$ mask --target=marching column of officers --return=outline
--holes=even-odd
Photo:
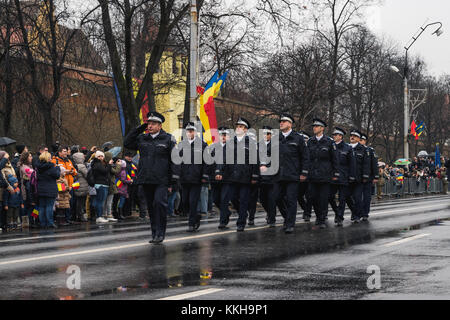
[[[316,216],[315,224],[325,229],[329,203],[335,214],[334,224],[339,227],[343,226],[345,206],[349,207],[353,224],[369,219],[372,186],[378,179],[378,161],[374,149],[366,145],[367,136],[354,128],[350,133],[350,143],[344,143],[345,130],[336,126],[331,138],[324,135],[326,123],[320,119],[313,119],[312,127],[314,135],[310,137],[305,131],[293,131],[294,119],[290,114],[282,114],[279,119],[280,131],[277,143],[273,143],[273,129],[269,126],[263,126],[264,137],[259,143],[249,131],[251,122],[241,117],[235,122],[234,134],[226,127],[219,127],[219,141],[209,146],[197,136],[197,129],[192,121],[185,125],[186,137],[177,145],[174,137],[162,130],[164,116],[156,112],[150,112],[147,117],[148,122],[131,131],[124,140],[124,146],[129,149],[138,150],[140,155],[136,184],[143,184],[148,205],[152,232],[150,243],[161,243],[165,237],[167,216],[168,192],[175,183],[180,182],[182,189],[182,204],[184,212],[188,214],[188,232],[196,232],[200,226],[201,216],[197,211],[197,204],[200,197],[202,184],[210,181],[213,200],[220,212],[219,229],[226,229],[231,217],[230,201],[238,212],[237,231],[243,232],[247,224],[253,226],[258,198],[266,213],[266,221],[270,228],[275,227],[277,207],[284,220],[284,233],[289,234],[294,232],[298,203],[303,210],[303,219],[309,223],[313,208]],[[278,170],[273,170],[271,160],[278,153]],[[172,160],[173,152],[181,158],[181,163],[175,164]],[[216,161],[208,164],[204,158],[205,153]]]

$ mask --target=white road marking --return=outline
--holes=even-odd
[[[414,236],[408,237],[403,239],[388,243],[383,245],[385,247],[389,247],[401,244],[414,240],[422,238],[428,236],[432,235],[428,233],[423,233]]]
[[[145,246],[149,245],[147,241],[143,242],[135,243],[125,245],[117,246],[86,250],[49,255],[26,258],[21,259],[4,261],[0,261],[0,266],[4,265],[8,265],[26,262],[45,260],[56,258],[79,255],[95,253],[100,252],[105,252],[138,247]],[[165,240],[164,243],[167,243],[185,240],[194,239],[198,239],[228,234],[237,232],[234,230],[227,231],[217,232],[212,233],[202,234],[193,236],[181,237],[170,239]],[[422,209],[428,209],[436,207],[447,207],[447,205],[439,205],[416,207],[414,207],[414,211]],[[393,210],[383,214],[384,215],[399,212],[407,211],[411,211],[413,209],[410,208],[406,209]],[[246,232],[255,230],[266,229],[270,227],[266,225],[266,226],[248,228]],[[295,224],[305,224],[305,222],[298,222]],[[381,215],[381,213],[371,214],[374,215]],[[281,226],[283,224],[277,224],[277,226]]]
[[[183,294],[172,296],[167,297],[158,299],[156,300],[182,300],[200,296],[208,294],[216,293],[217,292],[223,291],[226,289],[211,288],[209,289],[201,290]]]

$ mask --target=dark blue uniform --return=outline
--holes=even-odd
[[[279,169],[277,174],[274,178],[276,182],[274,185],[273,196],[279,203],[285,201],[287,211],[284,223],[286,230],[294,228],[296,219],[297,209],[298,187],[301,175],[307,177],[309,170],[309,152],[303,137],[292,130],[286,138],[281,131],[278,138],[279,140],[279,150],[272,150],[272,152],[279,152]],[[274,222],[276,218],[272,215],[276,212],[275,203],[271,203],[271,207],[269,211],[269,221]]]
[[[178,168],[171,160],[171,153],[176,144],[176,142],[172,135],[168,134],[164,130],[160,130],[159,134],[154,138],[149,134],[143,134],[147,127],[146,123],[134,129],[124,138],[124,145],[127,149],[138,150],[140,155],[139,164],[139,168],[136,180],[136,185],[142,185],[147,202],[151,222],[152,236],[153,240],[160,242],[164,239],[166,230],[167,220],[168,198],[168,187],[174,184],[175,180],[179,179]]]
[[[247,136],[243,136],[240,142],[235,136],[233,141],[227,143],[226,148],[228,153],[233,151],[233,162],[226,161],[226,164],[216,165],[216,174],[225,176],[231,184],[231,192],[227,192],[227,197],[221,199],[221,206],[229,203],[232,199],[239,203],[238,207],[239,215],[237,222],[237,227],[239,231],[243,230],[246,224],[250,193],[250,189],[252,181],[257,181],[259,177],[259,167],[257,157],[257,146],[253,139],[251,139]],[[251,154],[255,158],[250,158]]]
[[[276,221],[276,207],[278,207],[283,218],[286,220],[287,210],[284,199],[276,199],[274,196],[274,187],[276,174],[265,174],[261,171],[260,182],[260,201],[263,207],[267,214],[266,220],[268,224],[273,226]],[[271,162],[268,161],[272,154],[272,145],[271,140],[269,142],[263,141],[259,141],[259,150],[266,150],[267,159],[265,158],[260,159],[260,165],[267,167],[269,171],[271,167]],[[267,170],[266,173],[270,173]]]
[[[368,218],[370,210],[371,199],[373,188],[373,180],[379,178],[378,169],[378,158],[373,148],[369,146],[366,146],[366,153],[369,158],[369,177],[368,181],[363,184],[363,208],[361,218]]]
[[[349,182],[350,191],[352,195],[353,203],[353,207],[349,206],[351,210],[352,214],[351,219],[353,221],[359,221],[363,214],[363,188],[364,182],[369,179],[370,171],[370,159],[369,154],[366,149],[362,144],[358,143],[353,149],[353,156],[355,160],[355,180]]]
[[[209,167],[203,160],[203,151],[208,145],[198,137],[196,137],[191,144],[188,139],[185,139],[176,146],[177,152],[184,159],[180,167],[180,181],[182,189],[182,200],[183,210],[185,214],[189,213],[188,226],[198,230],[200,223],[201,215],[197,213],[197,207],[200,196],[202,181],[208,181],[209,177],[208,173]],[[189,157],[184,158],[184,152],[189,151]]]
[[[355,182],[355,170],[356,164],[352,147],[344,142],[342,141],[336,145],[338,155],[339,165],[339,177],[337,181],[331,181],[329,202],[335,214],[335,222],[339,223],[344,220],[345,203],[349,204],[349,209],[353,206],[349,184],[349,182]],[[335,201],[335,196],[338,192],[338,206]]]
[[[316,136],[315,136],[308,140],[308,146],[310,158],[309,183],[309,191],[310,195],[316,215],[316,225],[324,224],[328,207],[328,200],[330,183],[333,177],[339,178],[340,175],[339,170],[337,149],[334,140],[324,135],[319,141]]]

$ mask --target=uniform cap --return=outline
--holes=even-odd
[[[289,114],[281,114],[280,119],[280,121],[288,121],[292,123],[296,122],[295,121],[293,117]]]
[[[333,130],[333,135],[338,134],[343,135],[341,136],[345,136],[346,135],[346,131],[344,129],[337,127],[336,126],[334,132]]]
[[[246,118],[239,117],[239,118],[235,124],[238,125],[243,125],[247,127],[248,130],[250,128],[250,124],[248,120],[244,119]]]
[[[325,123],[323,120],[322,120],[318,118],[314,118],[313,121],[312,127],[313,126],[318,126],[327,127],[326,121]]]
[[[147,121],[151,121],[158,122],[162,123],[165,122],[165,119],[163,115],[157,112],[149,112],[147,115]]]

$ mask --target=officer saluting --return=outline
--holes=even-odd
[[[326,228],[325,220],[328,207],[328,199],[331,181],[337,181],[340,175],[338,165],[337,149],[333,139],[324,135],[325,122],[317,118],[314,118],[312,123],[314,135],[308,142],[308,147],[310,155],[309,186],[309,190],[316,216],[316,225],[318,225],[322,228]]]
[[[349,182],[350,191],[352,195],[353,203],[353,207],[350,207],[352,213],[351,218],[352,223],[358,223],[361,218],[363,210],[363,184],[367,182],[369,178],[370,166],[370,160],[369,155],[366,149],[363,145],[359,143],[362,133],[356,129],[352,129],[350,135],[350,145],[353,150],[353,156],[355,160],[355,175],[354,173],[355,180]]]
[[[259,167],[257,159],[257,147],[256,142],[244,133],[251,127],[249,121],[241,117],[236,123],[236,127],[235,131],[236,135],[233,140],[227,143],[227,153],[233,150],[234,159],[233,163],[227,163],[216,166],[216,180],[221,181],[225,175],[231,184],[232,192],[221,200],[221,205],[227,205],[232,198],[234,202],[239,204],[238,206],[239,216],[237,222],[237,231],[244,231],[247,220],[247,213],[249,201],[251,184],[255,184],[259,177]]]
[[[273,197],[279,201],[286,200],[287,213],[284,221],[285,233],[293,233],[294,229],[297,211],[298,183],[306,181],[309,170],[309,159],[308,150],[303,137],[292,130],[294,120],[292,116],[287,114],[282,114],[280,118],[279,151],[279,168],[278,173],[275,177],[275,182],[273,192]],[[269,224],[275,223],[275,207],[272,201],[269,216]],[[277,151],[272,149],[272,153]]]
[[[335,213],[335,223],[339,226],[343,225],[345,206],[346,202],[350,204],[349,208],[352,208],[353,202],[352,204],[351,194],[349,186],[349,182],[355,182],[355,161],[352,147],[343,141],[343,139],[346,134],[345,130],[335,126],[335,129],[332,135],[335,142],[338,154],[339,166],[339,177],[337,181],[333,181],[330,188],[329,202]],[[336,205],[335,198],[337,192],[338,194],[338,205]]]
[[[174,137],[162,130],[162,124],[165,120],[164,116],[157,112],[149,112],[147,116],[147,122],[132,130],[124,139],[124,145],[127,149],[138,150],[140,154],[139,165],[139,169],[135,183],[139,185],[143,185],[143,189],[147,202],[151,220],[152,238],[151,243],[161,243],[164,239],[166,230],[167,218],[168,196],[168,190],[179,177],[177,166],[171,161],[171,152],[176,144]],[[143,133],[146,129],[149,133]]]
[[[183,210],[186,215],[188,212],[188,228],[187,232],[192,232],[197,231],[200,225],[201,215],[197,213],[197,209],[202,183],[206,183],[209,179],[208,170],[209,168],[203,160],[203,151],[208,145],[197,136],[197,130],[193,122],[188,122],[185,126],[186,134],[186,138],[181,141],[177,146],[177,154],[183,159],[180,168],[180,181],[182,188],[182,200]]]
[[[379,177],[378,170],[378,157],[375,153],[375,150],[371,147],[366,145],[367,141],[367,135],[362,133],[361,138],[361,144],[364,145],[369,153],[369,157],[370,169],[369,178],[367,182],[363,184],[363,206],[362,217],[363,221],[367,221],[369,217],[370,207],[371,204],[372,186],[377,183]]]

